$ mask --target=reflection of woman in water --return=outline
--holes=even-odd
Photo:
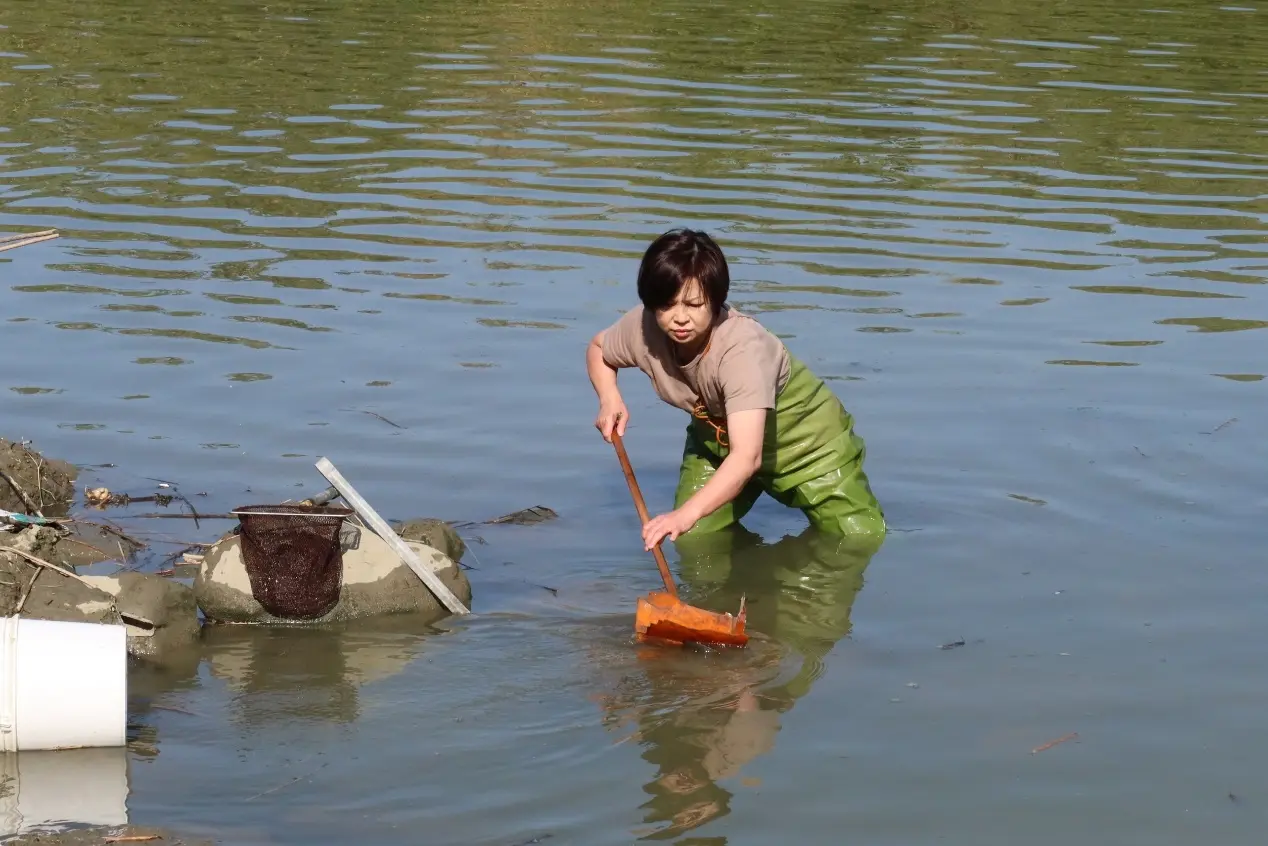
[[[734,607],[743,593],[747,598],[749,631],[757,635],[746,650],[729,650],[713,656],[649,646],[640,653],[642,672],[631,681],[636,688],[617,691],[605,705],[613,722],[633,721],[638,725],[636,740],[644,747],[643,758],[657,767],[657,777],[644,788],[652,797],[644,806],[649,822],[669,823],[648,839],[669,839],[728,813],[731,793],[716,782],[737,775],[745,763],[772,749],[781,719],[822,673],[824,656],[851,630],[850,614],[865,571],[878,546],[809,529],[771,544],[738,525],[717,533],[681,537],[674,543],[680,554],[681,577],[691,603],[709,607]],[[796,666],[785,667],[790,656]]]

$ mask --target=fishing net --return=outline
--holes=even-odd
[[[244,564],[254,597],[266,611],[276,617],[288,619],[316,619],[328,613],[338,602],[343,578],[341,533],[345,518],[354,513],[352,509],[332,506],[311,506],[287,504],[247,506],[233,510],[240,520],[239,534]]]

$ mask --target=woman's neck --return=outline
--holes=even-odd
[[[688,344],[675,344],[675,351],[676,359],[679,365],[686,365],[700,357],[707,349],[713,333],[713,326],[709,331],[702,337]]]

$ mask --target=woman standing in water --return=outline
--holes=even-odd
[[[713,532],[741,520],[763,491],[784,505],[801,509],[815,529],[832,534],[882,540],[886,531],[884,516],[864,473],[865,444],[853,429],[853,419],[836,396],[764,326],[726,304],[730,282],[728,265],[720,248],[705,232],[677,228],[659,236],[646,250],[637,276],[637,291],[641,303],[592,339],[587,350],[587,371],[600,403],[595,425],[609,443],[614,430],[623,436],[630,416],[616,382],[619,368],[638,368],[648,376],[658,397],[690,415],[673,511],[653,517],[642,530],[646,549],[689,532]]]

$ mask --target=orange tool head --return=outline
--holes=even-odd
[[[639,640],[676,644],[696,643],[742,647],[748,643],[745,627],[746,613],[743,599],[738,614],[710,612],[687,604],[665,592],[651,592],[637,600],[635,630]]]

